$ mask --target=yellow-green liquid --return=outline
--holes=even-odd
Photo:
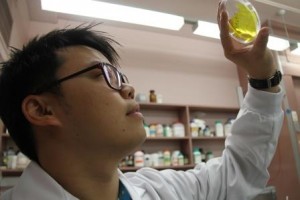
[[[236,3],[237,8],[237,12],[230,18],[229,23],[229,30],[232,35],[233,36],[239,40],[248,43],[254,40],[257,34],[257,28],[258,20],[257,16],[254,11],[250,10],[247,6],[241,3]]]

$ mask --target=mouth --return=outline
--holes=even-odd
[[[135,116],[139,118],[143,118],[143,116],[141,112],[140,113],[140,108],[139,104],[135,104],[131,106],[130,105],[129,111],[125,114],[128,116]]]
[[[128,115],[129,115],[136,112],[140,112],[140,108],[139,104],[135,104],[135,105],[130,106],[129,111],[125,114]]]

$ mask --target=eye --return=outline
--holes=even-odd
[[[96,74],[96,78],[97,77],[103,76],[103,73],[100,73]]]
[[[97,73],[95,77],[94,76],[95,80],[99,81],[104,79],[104,74],[102,73]]]
[[[96,78],[104,77],[102,76],[104,75],[101,69],[97,68],[98,69],[94,69],[93,77]]]

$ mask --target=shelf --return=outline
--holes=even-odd
[[[199,106],[193,105],[195,106],[188,106],[188,107],[191,113],[192,112],[196,111],[209,112],[213,112],[230,113],[238,113],[239,109],[240,108],[234,107],[230,108],[226,107],[217,107],[203,106]]]
[[[186,108],[186,105],[175,104],[171,104],[157,103],[141,103],[139,104],[141,109],[152,109],[167,110],[171,110],[182,109]]]
[[[3,134],[0,134],[1,137],[4,138],[10,138],[10,135],[2,133]]]
[[[146,141],[159,140],[187,140],[191,137],[148,137],[147,136]]]
[[[224,140],[227,138],[225,137],[211,137],[207,136],[197,137],[189,137],[185,136],[187,137],[148,137],[147,136],[146,141],[153,141],[157,140],[155,141],[166,140],[187,140],[191,138],[193,140]]]
[[[3,177],[14,176],[20,176],[22,174],[23,170],[24,169],[1,169],[0,172],[1,172]]]
[[[0,194],[1,194],[6,191],[12,188],[14,186],[0,186]]]
[[[225,137],[211,137],[205,136],[207,137],[204,136],[202,137],[192,137],[192,140],[224,140],[227,138]]]
[[[152,109],[169,110],[173,110],[181,108],[187,108],[191,111],[197,111],[201,110],[205,112],[213,112],[232,113],[236,113],[240,110],[239,109],[238,107],[219,107],[205,106],[191,105],[175,104],[157,103],[139,103],[139,104],[142,110],[143,108],[148,109]]]
[[[149,167],[151,168],[159,170],[169,169],[178,170],[185,170],[192,169],[196,166],[192,164],[188,164],[190,165],[174,166],[163,166],[153,167]],[[137,170],[143,168],[141,167],[120,167],[120,170],[124,172],[136,171]]]

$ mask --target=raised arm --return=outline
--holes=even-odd
[[[159,171],[149,168],[139,169],[137,173],[131,173],[125,174],[129,181],[142,190],[141,197],[148,199],[171,199],[200,200],[204,199],[209,200],[251,200],[263,190],[269,178],[269,174],[267,170],[275,152],[279,135],[281,130],[283,118],[283,112],[281,108],[282,100],[284,95],[278,83],[271,87],[262,89],[255,89],[250,86],[244,100],[239,113],[232,127],[232,135],[228,137],[225,142],[225,148],[221,157],[212,159],[205,163],[198,164],[194,169],[186,171],[179,171],[169,170]],[[252,79],[261,80],[268,79],[274,75],[277,70],[271,53],[266,47],[268,39],[268,28],[262,28],[253,44],[245,46],[238,43],[231,38],[228,31],[228,16],[224,9],[224,5],[220,4],[218,10],[218,22],[220,28],[221,40],[225,56],[239,67],[243,68]]]
[[[227,12],[226,12],[224,3],[219,3],[217,18],[220,30],[220,37],[224,52],[225,57],[234,63],[239,67],[243,68],[248,74],[250,78],[261,80],[267,79],[273,76],[277,70],[272,54],[268,48],[267,50],[267,45],[269,33],[269,29],[267,27],[263,27],[259,32],[253,44],[249,45],[244,45],[239,43],[232,39],[230,35],[229,36],[228,16]],[[280,87],[276,86],[275,87],[264,89],[263,90],[271,92],[278,92]]]

